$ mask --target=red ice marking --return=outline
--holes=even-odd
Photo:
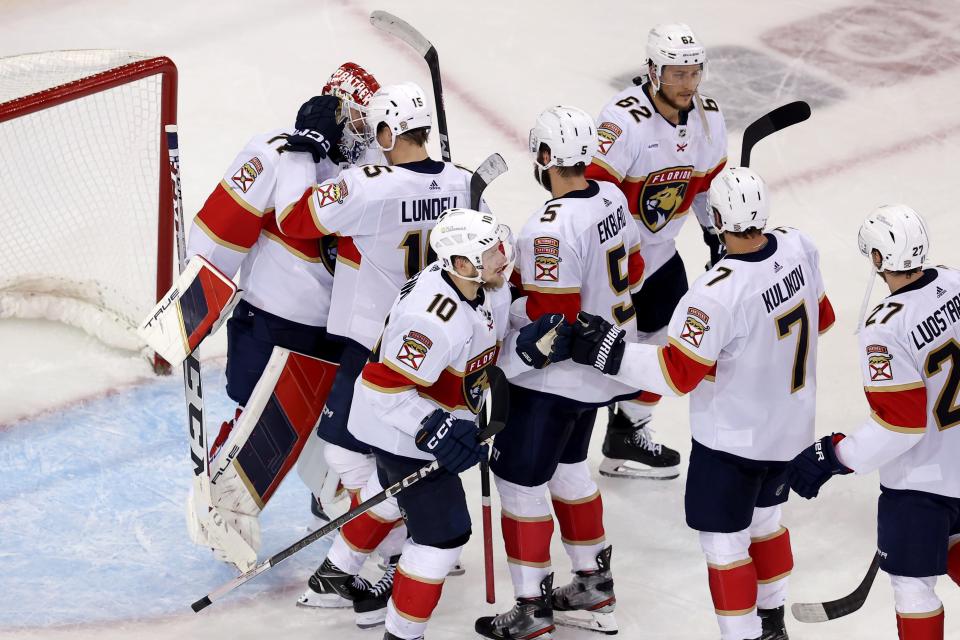
[[[509,140],[516,148],[523,151],[527,151],[526,135],[517,130],[509,123],[500,117],[494,109],[488,106],[450,74],[443,74],[443,67],[441,66],[442,82],[446,98],[445,102],[449,104],[449,94],[453,94],[475,112],[479,117]],[[411,48],[394,37],[375,28],[371,27],[378,37],[386,44],[416,64],[424,65],[423,59],[414,52]],[[344,6],[353,17],[369,24],[369,16],[365,9],[355,6],[352,2],[344,1]],[[423,87],[428,94],[433,93],[429,87]],[[455,143],[455,133],[451,135]]]
[[[912,136],[883,147],[879,147],[872,149],[859,149],[856,154],[809,170],[795,173],[784,179],[771,181],[768,186],[773,189],[781,189],[803,183],[813,182],[823,178],[832,177],[859,168],[864,165],[900,155],[917,151],[931,145],[942,146],[943,142],[949,138],[960,134],[960,123],[925,134],[922,138]]]
[[[882,87],[900,84],[914,76],[930,76],[955,67],[960,61],[960,40],[953,36],[954,11],[929,0],[882,0],[874,3],[848,6],[823,13],[770,30],[760,37],[767,46],[793,59],[800,59],[849,83],[874,87]]]

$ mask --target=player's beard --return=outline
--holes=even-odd
[[[552,193],[550,176],[548,172],[535,163],[534,168],[534,177],[536,182],[548,191]]]
[[[501,274],[496,274],[495,279],[488,280],[483,283],[482,288],[486,291],[494,291],[499,289],[503,287],[505,283],[505,280]]]
[[[659,93],[660,98],[670,107],[679,111],[686,111],[692,108],[694,99],[692,96],[688,104],[682,105],[668,95],[665,91],[661,90]]]

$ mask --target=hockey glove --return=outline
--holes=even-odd
[[[715,229],[701,225],[703,232],[703,240],[708,247],[710,256],[708,263],[704,266],[707,271],[711,268],[724,257],[726,253],[725,248],[720,238],[719,234]]]
[[[625,348],[625,331],[614,326],[599,316],[592,315],[581,311],[577,318],[577,322],[573,324],[573,335],[571,343],[571,357],[576,363],[592,366],[606,374],[614,375],[619,371]]]
[[[329,154],[332,145],[337,143],[341,138],[345,122],[341,115],[339,98],[324,95],[313,97],[301,106],[296,119],[294,134],[289,136],[286,144],[282,147],[282,151],[310,152],[315,162],[319,162]]]
[[[526,364],[536,369],[541,369],[551,362],[558,362],[570,358],[570,345],[571,327],[566,322],[562,314],[545,314],[534,322],[520,329],[515,349],[517,353]]]
[[[454,474],[458,474],[477,464],[488,455],[488,447],[477,440],[479,432],[475,421],[455,418],[453,415],[441,409],[437,409],[421,421],[421,427],[415,438],[417,448],[427,453],[434,455],[443,468]]]
[[[817,496],[821,487],[835,474],[847,474],[853,472],[838,460],[835,448],[836,444],[846,436],[841,433],[836,433],[822,438],[796,456],[787,466],[787,477],[792,490],[808,500]]]

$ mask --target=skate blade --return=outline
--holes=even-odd
[[[564,611],[554,610],[554,621],[556,624],[568,627],[577,628],[608,635],[614,635],[618,633],[619,629],[613,613],[602,613],[583,611]]]
[[[309,589],[298,598],[296,605],[299,607],[311,609],[322,608],[348,608],[353,606],[353,602],[337,594],[319,594]]]
[[[361,613],[357,613],[355,620],[357,626],[361,629],[370,629],[384,624],[386,616],[386,606],[382,607],[384,608],[373,611]]]
[[[605,458],[599,468],[600,475],[610,477],[638,479],[667,480],[677,478],[680,473],[679,465],[668,467],[651,467],[632,461]]]
[[[516,640],[554,640],[553,630],[554,632],[556,626],[551,626],[533,634],[522,636],[518,636]],[[484,634],[475,632],[476,637],[488,639],[492,637]]]

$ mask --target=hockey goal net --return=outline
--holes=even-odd
[[[44,318],[76,326],[111,346],[134,350],[144,349],[134,330],[171,283],[173,274],[173,229],[171,188],[163,126],[176,123],[176,68],[170,59],[117,50],[49,51],[0,59],[0,312],[0,318]]]

